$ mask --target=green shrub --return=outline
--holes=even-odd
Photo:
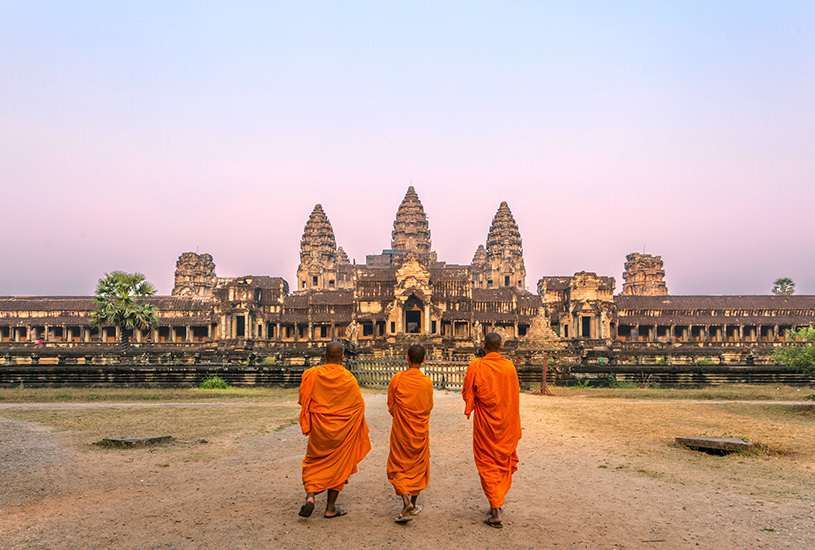
[[[714,365],[715,363],[711,360],[707,358],[700,358],[702,359],[698,359],[697,364],[700,365]]]
[[[220,377],[216,375],[208,375],[201,383],[199,387],[206,390],[219,389],[227,389],[228,385],[226,381]]]

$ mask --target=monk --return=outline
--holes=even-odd
[[[299,512],[300,517],[310,517],[315,507],[315,496],[327,490],[327,501],[324,517],[332,518],[344,516],[348,512],[336,504],[337,497],[351,475],[357,472],[357,465],[371,450],[368,427],[364,416],[365,404],[357,382],[353,375],[343,367],[344,348],[339,342],[331,342],[326,346],[324,365],[308,369],[303,372],[298,403],[302,406],[299,420],[303,434],[308,436],[306,455],[302,463],[302,478],[306,493],[306,500]]]
[[[502,528],[502,508],[505,497],[511,486],[511,476],[517,470],[518,458],[516,450],[521,436],[521,427],[519,407],[519,385],[517,372],[513,364],[499,353],[503,348],[500,335],[494,332],[487,334],[482,345],[486,355],[471,362],[466,373],[462,394],[465,404],[465,414],[468,419],[473,412],[473,451],[483,490],[490,504],[490,513],[483,522],[494,528]]]
[[[388,390],[388,411],[393,417],[390,438],[390,450],[387,463],[387,476],[394,488],[397,495],[402,497],[403,505],[402,512],[394,519],[398,523],[405,523],[422,510],[421,506],[417,504],[418,495],[428,486],[430,461],[429,440],[429,419],[433,404],[433,385],[431,379],[422,373],[420,368],[425,358],[425,350],[423,346],[416,344],[410,347],[407,353],[408,369],[396,373],[391,380]]]

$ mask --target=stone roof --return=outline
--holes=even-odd
[[[617,295],[614,299],[618,309],[622,313],[626,311],[645,310],[669,310],[676,311],[693,309],[698,310],[747,310],[751,309],[811,311],[815,314],[815,295],[782,296],[770,295],[738,295],[716,296],[685,295],[681,296],[674,295],[668,296],[629,296]]]
[[[0,311],[53,311],[90,312],[95,310],[94,298],[90,296],[79,297],[63,296],[22,296],[18,297],[0,297]],[[146,302],[156,306],[160,312],[165,310],[188,311],[208,311],[212,306],[212,298],[208,297],[188,296],[152,296],[145,298]]]
[[[411,185],[397,211],[393,227],[391,249],[413,251],[419,253],[429,253],[431,249],[430,231],[428,221],[422,204],[414,189]]]
[[[660,315],[622,315],[618,317],[618,325],[632,325],[637,324],[645,326],[659,325],[664,326],[672,324],[679,325],[762,325],[766,326],[779,325],[803,325],[815,323],[815,315],[810,316],[802,315],[752,315],[674,315],[667,313]]]

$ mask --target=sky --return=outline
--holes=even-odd
[[[218,276],[272,275],[294,284],[303,227],[315,204],[322,204],[340,244],[357,264],[389,247],[394,215],[409,185],[415,186],[429,219],[433,247],[443,262],[469,264],[502,200],[508,202],[522,233],[528,288],[534,292],[539,277],[589,271],[615,278],[619,293],[626,253],[641,252],[662,256],[670,294],[768,294],[776,278],[792,277],[798,294],[815,294],[815,219],[815,3],[809,1],[471,2],[52,2],[0,0],[0,295],[90,295],[102,274],[114,270],[143,272],[162,294],[171,293],[176,259],[186,250],[212,254]]]

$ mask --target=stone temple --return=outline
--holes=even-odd
[[[345,340],[352,348],[377,355],[402,354],[406,342],[424,342],[436,355],[471,354],[488,330],[501,333],[510,346],[554,345],[574,349],[638,349],[666,343],[746,349],[781,341],[792,329],[815,322],[815,296],[669,296],[662,257],[633,253],[626,257],[622,293],[615,295],[615,278],[582,271],[568,276],[542,276],[532,294],[527,286],[521,231],[507,202],[499,203],[484,243],[478,246],[469,265],[449,264],[439,259],[432,247],[430,224],[418,194],[411,185],[396,211],[389,248],[365,257],[365,263],[352,262],[338,242],[325,209],[318,203],[306,220],[300,243],[300,260],[293,284],[275,276],[218,277],[212,255],[185,252],[178,258],[172,295],[149,298],[159,309],[159,324],[148,331],[135,331],[131,340],[140,346],[257,350],[261,353],[315,349],[332,339]],[[6,297],[0,297],[0,349],[42,339],[51,346],[103,346],[118,342],[121,335],[116,327],[91,328],[92,297]]]

